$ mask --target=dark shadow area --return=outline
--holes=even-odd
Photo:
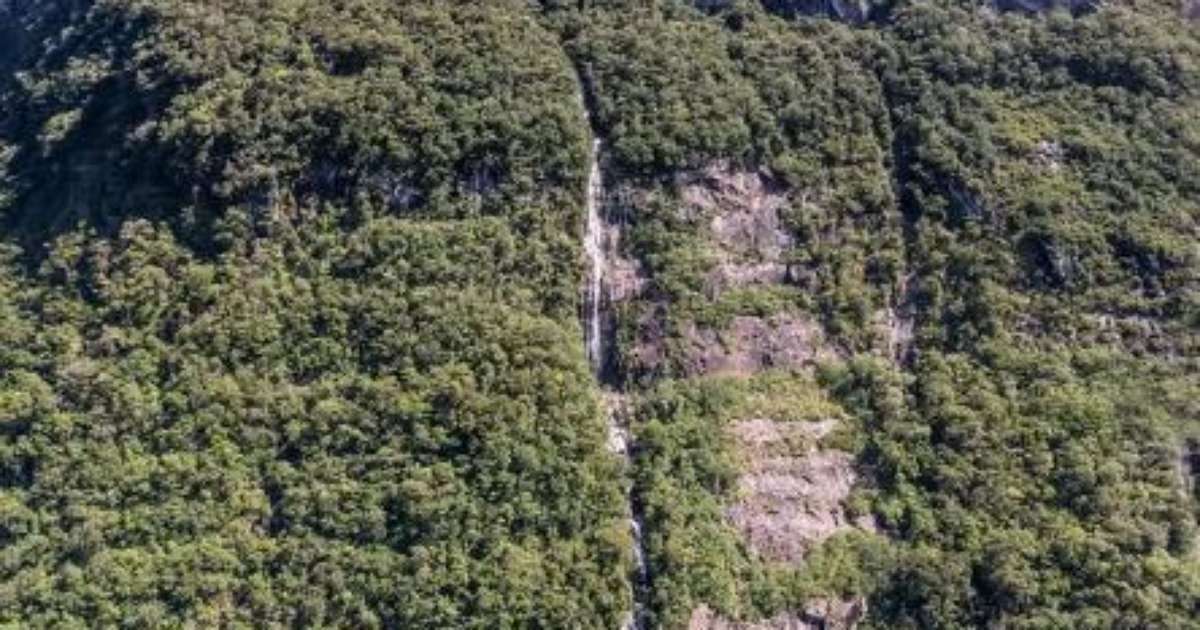
[[[139,82],[134,52],[150,25],[147,19],[83,1],[62,3],[14,3],[8,10],[24,16],[2,28],[19,33],[14,39],[6,38],[5,60],[13,64],[3,80],[5,97],[0,113],[0,140],[14,151],[6,170],[11,200],[0,221],[7,239],[21,246],[31,266],[39,263],[48,243],[67,232],[81,227],[101,235],[114,234],[126,220],[136,217],[165,220],[178,226],[182,217],[181,200],[197,197],[195,191],[184,190],[170,175],[163,151],[138,133],[163,114],[173,95],[185,86],[159,83],[150,88]],[[210,230],[178,230],[182,240],[203,251],[212,245],[202,241]],[[110,62],[98,81],[75,76],[90,73],[77,68],[101,58]],[[51,89],[22,87],[18,73],[50,85]],[[187,212],[189,224],[211,221],[210,211]]]

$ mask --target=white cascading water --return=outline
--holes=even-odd
[[[589,265],[587,281],[585,327],[587,355],[594,374],[598,379],[602,378],[605,365],[605,350],[603,334],[603,286],[606,266],[605,253],[605,227],[601,212],[603,192],[603,183],[599,157],[602,146],[600,139],[594,139],[589,157],[590,169],[587,185],[586,207],[587,213],[584,240],[584,246]]]
[[[585,341],[589,362],[598,383],[605,386],[610,340],[605,337],[612,331],[605,325],[606,291],[606,275],[609,268],[608,254],[613,244],[610,240],[611,229],[603,215],[604,187],[601,165],[602,141],[597,137],[592,142],[586,196],[586,219],[584,243],[588,266],[584,311]],[[630,513],[629,524],[633,545],[635,568],[634,600],[631,612],[623,626],[623,630],[641,630],[644,625],[644,607],[642,603],[648,580],[643,544],[642,524],[631,494],[627,498]],[[610,450],[623,458],[627,470],[632,468],[631,436],[627,425],[628,413],[622,394],[606,390],[603,398],[607,413]]]

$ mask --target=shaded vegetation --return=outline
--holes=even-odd
[[[0,623],[38,627],[84,626],[614,627],[627,608],[629,555],[617,465],[603,450],[604,425],[576,333],[577,227],[586,142],[568,59],[522,3],[444,3],[114,2],[27,4],[30,42],[5,80],[2,132],[6,244],[0,303],[0,502],[3,548]]]

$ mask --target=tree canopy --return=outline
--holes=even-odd
[[[19,627],[618,627],[637,588],[628,512],[644,517],[647,619],[652,627],[684,627],[702,605],[729,619],[759,622],[821,598],[863,597],[866,628],[1190,628],[1200,616],[1200,566],[1196,550],[1200,468],[1200,30],[1188,7],[1160,0],[1101,3],[904,0],[859,3],[738,0],[452,0],[0,0],[0,625]],[[880,531],[832,536],[795,565],[760,557],[729,522],[740,469],[730,423],[761,416],[792,423],[835,417],[842,427],[825,444],[849,452],[861,481],[846,506]],[[606,449],[606,407],[581,343],[584,208],[591,140],[601,138],[606,211],[619,218],[621,255],[635,262],[642,290],[616,307],[616,386],[629,399],[635,446],[629,470]],[[780,281],[715,289],[711,278],[730,259],[687,190],[709,168],[745,175],[778,197]],[[812,324],[824,345],[817,365],[730,376],[688,372],[697,337],[734,353],[730,322],[780,316]],[[649,331],[660,362],[650,368],[635,362]]]

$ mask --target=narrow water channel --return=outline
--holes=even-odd
[[[610,294],[607,279],[618,226],[610,223],[605,214],[604,174],[602,170],[604,145],[600,137],[595,137],[591,144],[586,195],[586,220],[583,240],[588,264],[582,317],[588,358],[595,378],[600,387],[608,421],[608,449],[622,458],[627,473],[632,471],[634,446],[629,424],[631,415],[625,395],[621,392],[619,382],[612,374],[613,329]],[[645,624],[645,600],[648,587],[648,575],[644,552],[642,519],[630,489],[627,499],[630,532],[633,544],[634,560],[633,600],[630,612],[623,626],[624,630],[642,630]],[[583,97],[585,116],[591,129],[591,113],[587,108],[587,100]]]

